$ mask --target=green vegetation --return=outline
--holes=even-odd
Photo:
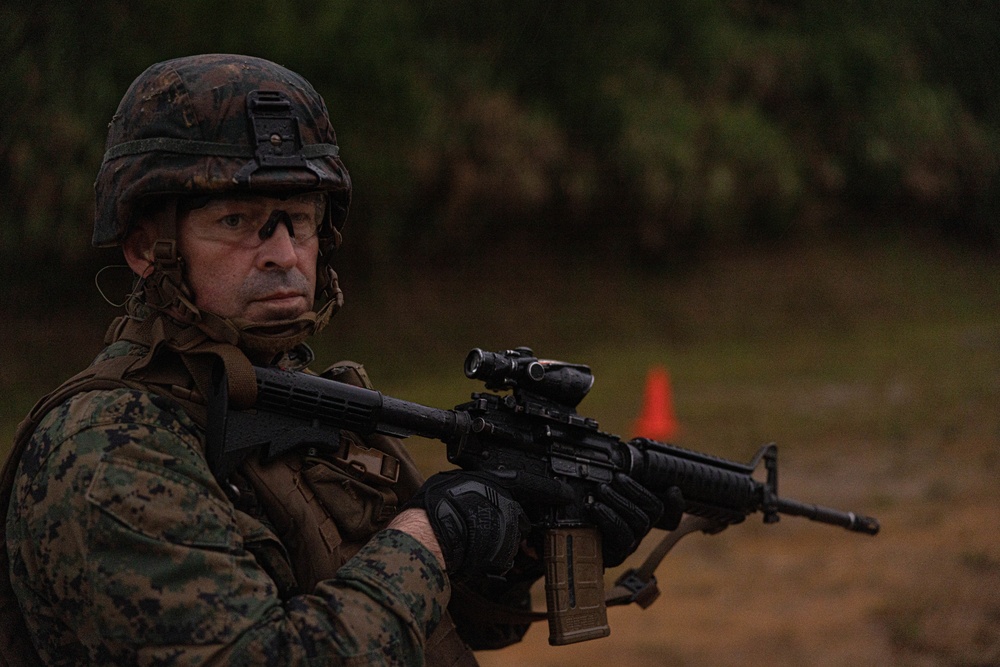
[[[1000,12],[993,3],[926,0],[914,3],[819,2],[814,0],[636,2],[547,2],[463,3],[446,0],[418,5],[392,0],[162,2],[42,0],[0,9],[3,89],[10,92],[0,114],[1,249],[5,271],[20,275],[25,262],[42,257],[85,263],[93,177],[103,153],[104,129],[129,81],[154,61],[196,52],[233,51],[268,57],[302,72],[325,94],[357,187],[349,238],[361,268],[482,253],[492,247],[496,229],[587,251],[662,263],[699,245],[816,236],[852,226],[942,230],[981,242],[997,242],[1000,86],[996,79]]]

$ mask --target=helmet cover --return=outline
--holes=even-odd
[[[188,196],[248,193],[282,195],[318,190],[328,193],[328,223],[323,231],[336,244],[349,207],[351,188],[349,175],[341,159],[325,103],[311,84],[299,75],[270,61],[241,55],[210,54],[180,58],[152,65],[131,84],[110,123],[105,156],[95,183],[96,206],[93,245],[103,248],[120,244],[135,219],[136,207],[146,198],[162,195]]]

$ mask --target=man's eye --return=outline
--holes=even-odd
[[[236,229],[240,227],[242,223],[242,216],[235,214],[222,217],[219,222],[224,227],[230,229]]]
[[[317,224],[315,216],[308,213],[301,213],[290,215],[295,232],[295,236],[300,239],[306,239],[316,234],[317,230]]]

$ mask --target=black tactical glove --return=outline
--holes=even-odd
[[[492,574],[503,574],[512,567],[523,535],[529,528],[527,517],[521,507],[496,480],[485,474],[456,470],[436,474],[429,478],[406,505],[425,509],[444,556],[446,569],[451,574],[471,577]]]
[[[602,484],[597,490],[594,500],[587,508],[602,537],[604,567],[613,567],[618,565],[637,548],[642,539],[653,526],[675,529],[683,510],[683,499],[675,486],[669,489],[663,501],[629,476],[616,472],[610,484]]]

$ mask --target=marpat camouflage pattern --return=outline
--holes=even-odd
[[[309,593],[282,600],[272,579],[245,547],[249,540],[281,542],[266,525],[233,507],[204,462],[201,429],[171,402],[157,395],[126,389],[80,393],[46,415],[23,455],[7,521],[12,580],[30,630],[45,664],[190,665],[275,665],[298,664],[353,665],[423,665],[423,643],[442,617],[451,593],[447,577],[433,555],[409,535],[393,530],[382,530],[330,578]]]

